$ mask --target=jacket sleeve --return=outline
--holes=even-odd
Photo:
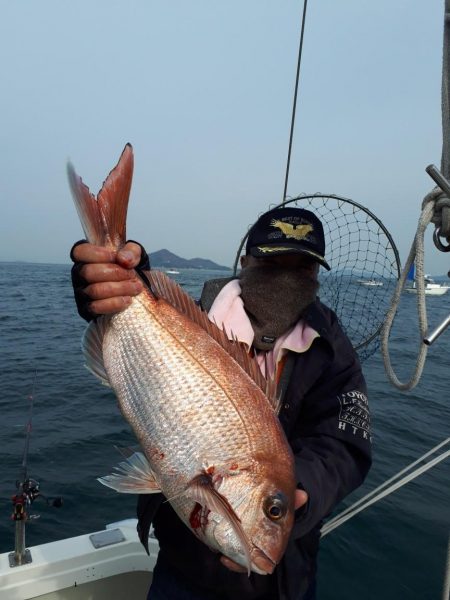
[[[298,394],[300,407],[289,440],[294,453],[297,487],[305,490],[309,497],[307,505],[297,511],[293,532],[294,538],[301,537],[320,523],[342,499],[362,483],[371,465],[370,419],[368,409],[366,385],[356,353],[335,318],[331,331],[332,353],[323,339],[317,345],[316,352],[310,352],[307,360],[299,361],[290,384],[294,386],[293,395]],[[298,382],[308,380],[308,373],[317,373],[317,378],[312,377],[303,390]]]

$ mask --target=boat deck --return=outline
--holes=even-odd
[[[62,540],[29,548],[32,562],[20,566],[10,567],[9,553],[0,554],[0,600],[27,600],[39,598],[41,600],[121,600],[128,597],[137,600],[146,598],[158,552],[158,542],[152,537],[149,541],[150,557],[146,553],[137,536],[135,518],[107,525],[103,531]]]

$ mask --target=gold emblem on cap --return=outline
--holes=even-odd
[[[292,252],[293,249],[291,247],[269,246],[257,246],[258,250],[264,253],[279,252],[285,251],[288,252]],[[305,249],[303,253],[308,254],[322,261],[325,258],[318,253],[308,249]]]
[[[296,240],[301,240],[305,238],[309,233],[313,231],[313,226],[309,224],[304,224],[296,225],[278,220],[272,219],[270,225],[279,229],[280,229],[287,239],[292,238]]]
[[[287,247],[267,246],[258,246],[257,249],[264,253],[269,253],[277,251],[277,252],[286,251],[292,251],[292,248]]]

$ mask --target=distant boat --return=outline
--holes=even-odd
[[[383,282],[378,280],[371,279],[369,280],[358,280],[358,283],[365,286],[376,287],[378,287],[383,286]]]
[[[177,270],[173,269],[167,269],[164,271],[168,274],[174,274],[176,275],[181,273]]]
[[[448,290],[450,286],[443,284],[437,283],[432,279],[430,275],[424,275],[425,291],[425,295],[429,295],[438,296],[444,295]],[[405,291],[409,293],[418,293],[417,283],[415,275],[415,268],[414,263],[411,267],[406,280],[412,282],[410,286],[405,287]]]

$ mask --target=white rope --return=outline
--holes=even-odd
[[[337,521],[331,526],[328,523],[323,526],[321,530],[322,537],[330,532],[363,510],[401,487],[407,483],[428,470],[449,456],[450,456],[450,450],[448,450],[421,467],[420,467],[399,481],[370,500],[365,505],[361,506]]]
[[[393,492],[439,463],[450,455],[450,449],[444,452],[425,464],[419,467],[401,479],[398,478],[443,446],[450,442],[450,438],[447,439],[395,475],[380,486],[359,500],[351,506],[324,525],[321,530],[322,537],[326,535],[369,506]],[[397,482],[386,488],[393,480]]]
[[[410,390],[416,386],[420,379],[426,359],[428,347],[423,343],[423,339],[426,335],[428,327],[425,300],[424,259],[424,236],[426,228],[432,219],[436,202],[442,194],[441,188],[435,188],[424,199],[417,229],[414,240],[405,265],[393,295],[390,308],[386,316],[381,335],[381,350],[386,372],[391,383],[400,390]],[[413,374],[407,382],[400,382],[392,366],[389,353],[389,337],[392,325],[397,312],[402,292],[405,286],[408,273],[414,261],[416,268],[417,302],[419,325],[419,339],[418,354]]]
[[[394,481],[401,477],[405,473],[409,471],[418,464],[436,452],[441,448],[450,442],[450,437],[449,437],[416,460],[407,466],[376,488],[332,519],[327,522],[327,525],[332,524],[348,513],[353,511],[358,506],[387,486]]]

